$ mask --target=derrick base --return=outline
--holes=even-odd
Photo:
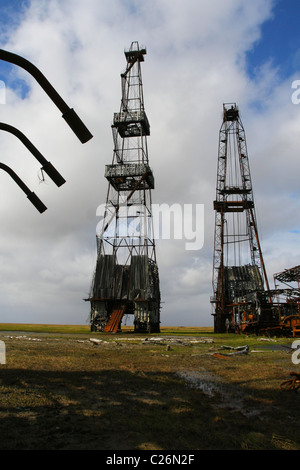
[[[117,332],[121,330],[121,325],[123,317],[127,315],[134,315],[134,328],[135,332],[160,332],[160,296],[158,270],[156,263],[144,255],[138,255],[132,256],[130,266],[119,265],[115,263],[115,257],[112,255],[102,255],[98,258],[92,294],[89,299],[91,306],[90,319],[91,331]]]
[[[220,290],[220,296],[211,299],[211,303],[215,303],[214,324],[214,329],[216,333],[231,332],[249,334],[261,334],[269,336],[286,336],[293,337],[300,336],[300,287],[269,290],[265,290],[257,266],[247,266],[232,267],[223,267],[223,277],[219,276],[219,284],[224,288]],[[285,281],[295,280],[293,278],[296,268],[276,275],[278,280]]]
[[[256,331],[261,323],[273,324],[275,320],[275,314],[264,289],[263,281],[258,266],[254,265],[246,265],[242,266],[231,266],[223,267],[222,276],[220,272],[218,283],[219,286],[217,298],[211,300],[216,306],[214,317],[214,326],[215,332],[220,333],[229,332],[244,333],[250,331]]]
[[[263,331],[278,326],[278,314],[276,306],[269,302],[264,291],[259,292],[257,291],[248,294],[232,303],[226,305],[225,309],[217,309],[214,315],[214,329],[216,333],[230,333],[259,334]]]
[[[101,299],[90,299],[91,303],[90,323],[91,327],[91,331],[95,331],[116,333],[121,331],[122,318],[127,315],[134,315],[134,331],[141,333],[153,333],[160,332],[159,305],[154,301],[140,301]]]

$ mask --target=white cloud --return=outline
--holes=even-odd
[[[40,166],[31,155],[14,137],[1,132],[0,149],[3,162],[12,166],[49,208],[43,215],[38,214],[7,175],[0,174],[2,199],[0,210],[2,225],[0,235],[2,265],[1,274],[1,321],[16,321],[50,323],[85,323],[90,306],[82,300],[88,293],[94,268],[96,244],[97,206],[105,201],[107,185],[104,175],[104,165],[111,162],[113,146],[110,127],[113,114],[120,106],[120,74],[125,67],[124,49],[136,40],[148,48],[143,71],[145,104],[151,127],[151,135],[148,141],[150,162],[155,178],[154,203],[205,203],[205,240],[203,249],[191,254],[184,250],[184,244],[177,241],[159,242],[157,248],[163,301],[162,324],[212,325],[210,305],[214,224],[213,201],[215,193],[218,139],[223,102],[234,101],[239,105],[246,131],[255,198],[261,222],[261,234],[267,250],[266,263],[278,271],[297,263],[298,249],[296,243],[294,252],[289,249],[289,230],[298,226],[292,219],[298,211],[298,201],[290,198],[291,189],[297,194],[297,155],[300,108],[291,104],[291,82],[281,83],[272,65],[263,67],[252,82],[245,73],[245,53],[259,40],[261,24],[271,15],[272,2],[257,0],[246,2],[236,0],[203,2],[198,0],[146,0],[142,1],[70,0],[33,0],[23,16],[1,47],[31,60],[44,74],[69,105],[75,109],[95,137],[83,146],[63,120],[60,112],[28,73],[17,67],[14,73],[28,82],[31,90],[23,100],[12,90],[7,90],[7,104],[0,106],[0,119],[20,129],[68,181],[59,189],[50,181],[41,184],[37,176]],[[276,249],[285,252],[277,233],[282,235],[286,243],[286,253],[291,253],[291,259],[283,258],[276,264]],[[289,266],[278,266],[286,260]]]

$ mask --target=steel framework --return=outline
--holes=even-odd
[[[300,336],[300,265],[287,269],[282,272],[273,275],[275,289],[273,293],[275,298],[276,296],[278,316],[278,325],[277,330],[282,330],[283,333],[287,334],[289,333],[293,336]]]
[[[147,139],[150,134],[150,127],[144,107],[143,88],[141,66],[147,49],[139,46],[138,42],[132,42],[130,49],[125,51],[126,69],[121,75],[121,85],[122,93],[120,111],[114,114],[112,129],[114,147],[112,164],[105,166],[105,176],[108,181],[108,189],[102,231],[97,236],[97,261],[89,298],[91,305],[90,321],[92,330],[116,331],[120,328],[123,315],[132,314],[134,318],[135,331],[147,331],[156,332],[160,330],[160,299],[159,278],[156,255],[151,208],[151,192],[154,188],[154,177],[149,165]]]
[[[235,103],[224,103],[223,108],[223,120],[219,134],[216,198],[214,202],[215,218],[214,252],[213,261],[213,296],[211,301],[214,306],[214,327],[216,332],[224,332],[230,326],[237,329],[250,322],[256,322],[261,312],[261,302],[265,301],[269,287],[258,234],[253,194],[245,133],[238,108]]]

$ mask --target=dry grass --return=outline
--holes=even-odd
[[[254,338],[231,335],[214,335],[211,329],[165,328],[160,335],[144,336],[132,333],[128,329],[117,335],[93,334],[74,327],[38,327],[22,325],[22,333],[2,325],[0,339],[6,343],[6,364],[0,366],[0,448],[4,450],[19,449],[48,450],[62,449],[71,450],[199,450],[244,450],[271,449],[300,450],[300,393],[279,391],[279,384],[289,376],[289,372],[298,368],[291,361],[291,352],[287,349],[267,349],[269,345],[291,344],[291,340],[282,339],[271,343]],[[212,353],[229,353],[219,348],[225,344],[233,347],[246,344],[251,348],[248,355],[216,356]],[[190,342],[205,337],[214,342]],[[91,337],[103,340],[99,345],[91,342]],[[151,338],[164,339],[153,344]]]

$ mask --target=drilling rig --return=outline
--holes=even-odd
[[[89,299],[91,306],[90,321],[91,331],[120,332],[123,316],[133,315],[134,331],[139,332],[160,332],[160,295],[159,278],[153,229],[151,193],[154,188],[154,176],[149,165],[147,139],[150,134],[150,126],[144,106],[143,88],[141,66],[146,54],[146,48],[139,46],[138,42],[132,42],[130,49],[125,51],[126,69],[121,75],[121,103],[119,111],[113,116],[112,133],[114,146],[112,163],[105,166],[105,176],[108,182],[108,188],[102,227],[97,236],[97,259]]]
[[[242,331],[251,329],[273,321],[272,301],[269,297],[269,285],[258,234],[251,178],[245,132],[236,103],[224,103],[223,108],[223,121],[220,129],[219,138],[216,195],[214,203],[215,217],[214,252],[213,261],[213,296],[210,301],[214,306],[214,332],[221,333],[229,330]]]

